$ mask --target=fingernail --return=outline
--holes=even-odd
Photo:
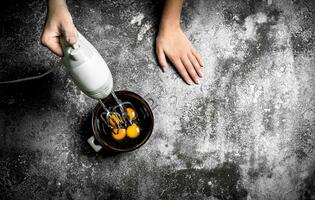
[[[199,84],[199,80],[198,79],[194,81],[196,82],[194,83]]]
[[[190,80],[189,80],[186,82],[190,85],[194,83]]]
[[[202,72],[200,72],[200,76],[203,77],[204,75],[204,73]]]

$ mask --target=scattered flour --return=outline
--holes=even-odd
[[[267,17],[265,13],[263,13],[259,12],[259,13],[254,14],[247,17],[246,17],[244,25],[245,29],[246,27],[246,31],[245,33],[246,39],[249,39],[256,40],[257,25],[268,22],[267,21]]]
[[[144,20],[144,16],[141,12],[139,15],[133,17],[130,23],[133,24],[137,23],[138,26],[140,26],[142,22],[143,18]]]
[[[142,41],[144,36],[149,29],[150,31],[150,29],[152,26],[153,25],[149,23],[145,23],[140,29],[140,30],[137,37],[138,41]]]

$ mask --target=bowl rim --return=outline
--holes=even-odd
[[[149,131],[144,139],[138,144],[130,148],[124,149],[117,148],[111,145],[110,145],[104,140],[100,138],[99,134],[96,134],[97,130],[95,130],[94,122],[96,118],[96,114],[101,107],[101,106],[98,102],[93,111],[91,122],[92,126],[93,134],[98,142],[102,145],[100,146],[105,146],[108,148],[117,152],[129,152],[137,149],[147,142],[151,135],[153,131],[154,127],[154,116],[151,108],[145,99],[139,95],[134,92],[133,92],[126,90],[118,90],[120,91],[115,91],[116,95],[119,95],[119,93],[124,93],[125,96],[126,94],[130,96],[134,95],[135,96],[143,103],[146,108],[148,108],[149,114],[149,115],[151,118],[151,124],[152,124]],[[108,98],[107,96],[105,99]]]

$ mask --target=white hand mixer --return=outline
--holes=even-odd
[[[109,122],[110,117],[115,116],[117,120],[111,120],[115,127],[125,126],[132,123],[123,107],[123,103],[118,98],[115,94],[113,90],[113,81],[111,73],[106,63],[102,57],[92,44],[78,32],[77,42],[73,45],[68,45],[64,40],[64,38],[61,38],[61,43],[64,53],[63,62],[74,83],[78,86],[80,90],[88,96],[99,101],[105,112],[105,119],[101,114],[101,118],[109,127],[114,128]],[[114,111],[110,111],[104,104],[101,100],[111,94],[113,96],[120,109],[120,113]]]

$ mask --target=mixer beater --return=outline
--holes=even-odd
[[[114,98],[114,99],[117,104],[119,108],[119,112],[116,111],[115,107],[112,109],[108,109],[101,99],[98,100],[100,104],[105,112],[102,112],[100,117],[105,124],[109,127],[113,129],[115,127],[121,128],[131,124],[131,118],[130,120],[123,106],[121,105],[123,104],[113,91],[112,90],[111,94]]]
[[[127,130],[128,132],[128,127],[130,130],[130,127],[138,128],[138,126],[133,122],[137,117],[134,106],[130,102],[126,101],[127,102],[122,102],[116,95],[114,91],[112,91],[111,94],[117,105],[113,107],[109,108],[105,105],[101,99],[98,100],[100,104],[104,111],[100,114],[100,118],[102,122],[114,132],[118,130]]]

